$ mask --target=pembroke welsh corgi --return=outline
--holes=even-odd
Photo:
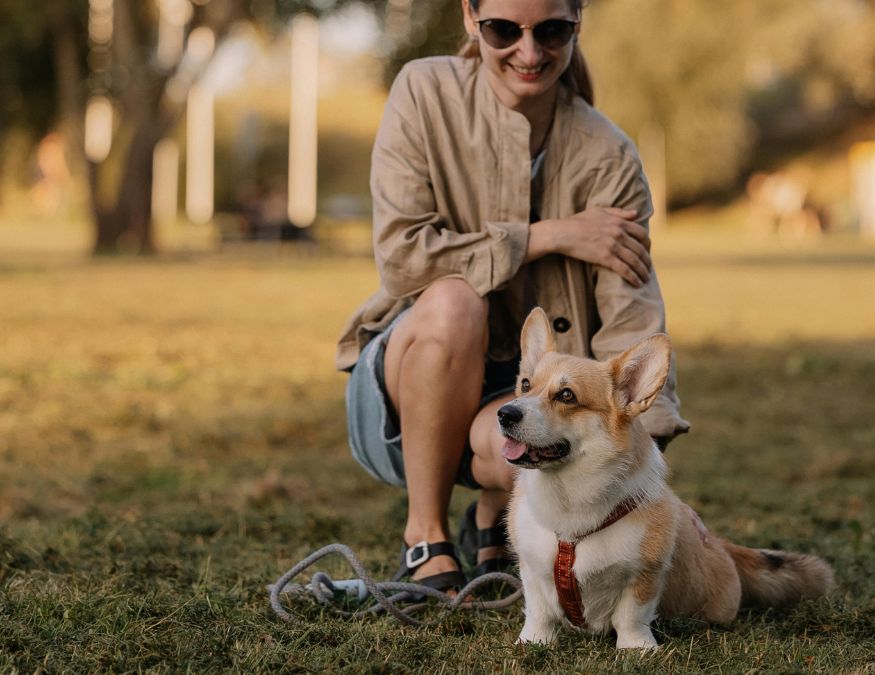
[[[668,336],[653,335],[610,361],[602,362],[556,353],[553,333],[545,312],[536,307],[527,318],[522,333],[522,357],[515,399],[498,410],[500,428],[506,440],[501,454],[518,469],[508,514],[508,527],[513,548],[518,557],[525,601],[525,619],[519,642],[550,642],[563,622],[598,634],[616,630],[618,648],[657,648],[650,626],[656,615],[695,617],[714,624],[732,622],[741,605],[776,605],[825,594],[834,583],[830,565],[815,556],[738,546],[709,533],[696,514],[677,497],[667,485],[665,460],[637,417],[651,406],[668,376],[671,354]]]

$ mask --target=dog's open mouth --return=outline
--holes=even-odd
[[[505,443],[502,449],[502,456],[510,463],[525,468],[538,468],[546,464],[563,460],[569,455],[571,448],[570,443],[564,439],[555,443],[541,447],[529,445],[509,437],[505,437]]]

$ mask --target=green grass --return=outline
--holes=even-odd
[[[617,654],[610,639],[562,635],[555,647],[514,647],[522,621],[520,610],[448,616],[432,629],[407,629],[388,619],[345,622],[303,601],[292,605],[293,623],[282,623],[269,610],[265,585],[316,548],[337,541],[349,543],[377,576],[386,577],[394,566],[404,513],[404,493],[373,482],[348,456],[343,419],[343,375],[332,372],[333,342],[346,316],[378,283],[369,260],[292,251],[151,260],[0,259],[0,672],[193,671],[410,672],[873,672],[875,668],[875,480],[875,431],[871,393],[875,372],[875,247],[837,239],[791,247],[671,231],[657,240],[656,255],[678,356],[680,393],[694,432],[672,444],[668,453],[676,490],[698,510],[713,530],[745,544],[817,552],[834,565],[839,587],[827,598],[786,609],[743,614],[729,627],[714,629],[693,621],[658,621],[661,650],[653,655]],[[452,504],[458,517],[472,495],[460,490]],[[348,570],[329,560],[322,568],[344,577]]]

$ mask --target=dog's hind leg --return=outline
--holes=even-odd
[[[650,624],[655,617],[658,600],[657,594],[645,602],[639,601],[634,583],[624,589],[611,617],[612,624],[617,634],[617,649],[656,649],[658,645],[651,631]]]

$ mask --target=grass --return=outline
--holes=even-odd
[[[86,262],[70,257],[0,256],[0,672],[190,671],[404,672],[873,672],[875,668],[875,483],[875,435],[870,385],[875,377],[875,246],[840,239],[793,247],[684,230],[659,237],[656,254],[678,356],[680,392],[694,432],[673,444],[668,453],[676,490],[699,511],[713,530],[747,544],[816,552],[834,564],[839,586],[829,597],[787,609],[747,613],[720,630],[691,621],[658,621],[658,654],[616,654],[611,640],[562,635],[557,646],[521,649],[512,645],[522,623],[520,610],[449,616],[433,629],[410,629],[387,619],[342,621],[305,602],[292,605],[293,623],[281,623],[270,611],[264,586],[312,550],[337,540],[350,544],[377,576],[386,576],[394,565],[404,512],[404,494],[373,482],[348,456],[343,419],[343,375],[333,372],[333,342],[348,314],[378,283],[370,260],[290,249],[196,257]],[[472,495],[460,490],[452,503],[458,517]],[[322,568],[344,577],[348,570],[329,560]]]

